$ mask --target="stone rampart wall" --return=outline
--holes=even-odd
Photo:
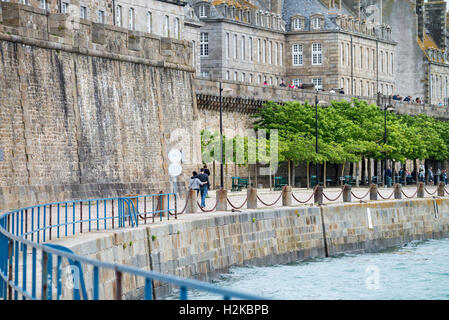
[[[133,37],[127,30],[81,21],[79,30],[72,29],[74,21],[67,21],[65,15],[55,15],[21,5],[2,2],[2,23],[0,27],[0,147],[3,157],[0,162],[0,210],[71,199],[118,196],[133,193],[147,194],[171,189],[167,172],[170,134],[174,129],[182,128],[193,135],[195,111],[192,90],[193,68],[187,64],[190,46],[186,42],[137,34]],[[48,22],[48,29],[38,27]],[[55,21],[59,22],[58,27],[52,28]],[[179,180],[187,180],[187,175]]]

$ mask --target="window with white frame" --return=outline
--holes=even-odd
[[[269,79],[269,84],[272,85],[273,83],[273,79],[271,76]]]
[[[382,50],[380,53],[380,57],[381,61],[380,63],[381,67],[381,72],[384,72],[384,55]]]
[[[390,61],[391,65],[391,69],[389,70],[391,70],[391,74],[394,74],[394,70],[393,57],[393,53],[390,54],[391,58]]]
[[[134,25],[135,27],[134,20],[134,10],[133,8],[129,8],[129,14],[128,18],[129,26],[128,25],[129,30],[134,30]]]
[[[345,47],[344,49],[344,45],[342,42],[341,47],[341,64],[344,65],[345,63],[345,55],[344,51]]]
[[[258,75],[258,84],[261,84],[261,75]]]
[[[226,78],[224,79],[229,80],[230,78],[230,72],[228,71],[226,71]]]
[[[230,34],[228,33],[226,33],[225,44],[225,50],[226,58],[229,58],[230,56]]]
[[[60,13],[66,14],[67,12],[68,14],[69,7],[69,3],[65,2],[61,2],[60,9]]]
[[[164,33],[164,37],[169,37],[169,16],[165,15],[167,16],[164,16],[164,23],[163,27]]]
[[[363,49],[361,45],[360,48],[360,69],[363,69]]]
[[[180,20],[179,18],[175,18],[175,24],[174,29],[175,37],[176,39],[180,39]]]
[[[248,47],[249,55],[249,59],[252,63],[253,59],[253,40],[251,36],[248,41]]]
[[[100,23],[104,24],[105,20],[105,18],[104,20],[105,14],[103,10],[98,10],[98,23]]]
[[[148,11],[147,14],[147,31],[148,33],[152,33],[152,13]]]
[[[259,64],[261,61],[261,48],[260,44],[261,40],[259,38],[257,41],[257,45],[258,59]]]
[[[208,48],[208,33],[206,33],[202,32],[200,35],[200,56],[204,57],[208,56],[209,51]]]
[[[269,41],[268,46],[268,62],[271,66],[272,62],[272,41]]]
[[[312,65],[321,65],[322,63],[322,44],[320,43],[313,43],[312,46]]]
[[[234,53],[233,58],[236,59],[237,59],[238,55],[237,37],[237,36],[235,33],[233,39]]]
[[[87,19],[87,7],[83,6],[80,6],[80,18],[85,19]]]
[[[199,10],[199,12],[200,18],[204,18],[207,17],[206,9],[206,5],[200,5]]]
[[[302,82],[303,84],[302,79],[293,79],[292,82],[293,80],[293,85],[295,86],[299,86]]]
[[[40,0],[40,4],[39,7],[44,10],[47,9],[47,4],[46,0]]]
[[[300,30],[302,27],[302,22],[300,18],[295,18],[293,21],[293,29],[296,30]]]
[[[191,51],[193,51],[192,54],[192,64],[195,68],[196,66],[196,50],[197,52],[196,45],[196,41],[193,40],[192,43],[193,47],[192,45],[193,50]]]
[[[279,58],[280,66],[284,65],[283,64],[283,45],[281,42],[280,47]]]
[[[234,72],[234,81],[237,81],[237,74],[238,76],[237,72]]]
[[[265,40],[263,41],[262,52],[262,62],[265,63],[266,63],[266,47],[267,41]]]
[[[122,6],[118,5],[117,4],[116,11],[116,24],[119,28],[120,27],[122,26]]]
[[[366,48],[366,69],[370,70],[368,69],[370,69],[370,65],[369,52],[369,48]]]
[[[313,29],[321,29],[321,18],[317,17],[313,18]]]
[[[274,52],[273,50],[274,56],[274,65],[277,65],[278,63],[278,44],[277,41],[274,45]]]
[[[253,82],[253,74],[249,74],[248,82],[251,83]]]
[[[241,82],[245,82],[245,75],[246,77],[245,73],[242,73],[241,76]]]
[[[320,78],[313,78],[312,81],[313,85],[314,83],[315,89],[321,90],[323,88],[322,83],[322,79]]]
[[[201,74],[202,77],[209,78],[209,74],[210,75],[208,71],[202,71]]]
[[[299,66],[303,65],[303,45],[301,44],[293,44],[292,47],[292,64],[295,66]]]
[[[256,13],[256,25],[259,25],[260,24],[259,13]]]
[[[245,36],[242,36],[241,39],[241,57],[242,61],[245,61]]]

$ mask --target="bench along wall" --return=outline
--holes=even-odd
[[[42,10],[16,4],[1,2],[0,47],[0,144],[4,157],[0,164],[0,210],[61,200],[125,195],[131,193],[150,193],[169,190],[167,150],[171,131],[179,127],[193,133],[194,105],[192,91],[191,43],[169,39],[85,21],[72,21],[67,14],[49,14]],[[180,177],[183,182],[188,177]]]
[[[219,273],[226,272],[229,267],[247,264],[261,266],[286,263],[316,257],[324,257],[349,252],[359,253],[379,250],[417,240],[449,236],[449,199],[427,199],[382,201],[366,203],[340,204],[318,207],[310,207],[267,209],[254,212],[230,213],[216,213],[205,216],[198,214],[190,216],[188,220],[171,220],[160,225],[148,225],[133,229],[116,231],[106,234],[87,234],[78,239],[60,239],[57,243],[67,246],[79,254],[105,261],[126,264],[149,270],[185,277],[207,280]],[[138,298],[142,296],[144,281],[133,277],[123,276],[123,298]],[[100,273],[100,297],[112,300],[115,296],[114,272],[106,271]],[[155,297],[160,298],[167,294],[172,288],[166,284],[155,282]],[[92,270],[86,270],[87,285],[91,296]],[[64,293],[65,299],[71,299],[72,293],[68,289]],[[370,209],[372,228],[366,211]]]

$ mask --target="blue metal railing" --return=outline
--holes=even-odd
[[[65,247],[52,244],[40,244],[48,240],[90,231],[122,228],[126,226],[136,227],[141,223],[146,223],[148,214],[153,222],[157,215],[161,220],[165,213],[168,220],[172,214],[177,218],[176,211],[177,202],[176,194],[159,194],[131,197],[66,201],[23,208],[0,215],[0,299],[38,299],[62,299],[62,267],[64,263],[80,273],[72,279],[78,284],[73,286],[73,299],[100,299],[100,275],[111,269],[115,274],[115,299],[122,299],[122,276],[132,276],[143,281],[144,299],[153,299],[154,281],[167,283],[180,289],[180,299],[187,299],[188,290],[195,289],[221,295],[225,299],[235,298],[257,300],[263,298],[214,286],[200,281],[180,278],[151,271],[145,271],[134,267],[99,261],[75,254]],[[91,292],[87,291],[83,270],[91,269]],[[40,266],[40,283],[37,275]],[[170,198],[172,198],[171,204],[175,207],[170,209]],[[52,266],[56,261],[56,269]]]

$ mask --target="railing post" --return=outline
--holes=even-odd
[[[249,187],[247,190],[247,208],[250,209],[257,209],[257,188],[255,188]]]
[[[195,190],[188,190],[187,195],[186,202],[187,200],[186,209],[186,213],[189,214],[196,213],[197,211],[197,191]]]
[[[444,197],[445,193],[445,183],[440,181],[438,185],[438,190],[437,195],[440,197]]]
[[[290,186],[284,186],[282,189],[282,206],[291,206],[292,204],[292,187]]]
[[[216,211],[227,211],[227,190],[225,189],[218,189],[216,193],[217,201],[218,202],[217,205]]]
[[[397,199],[402,199],[402,185],[398,183],[394,185],[394,198]]]
[[[376,184],[371,184],[370,187],[370,200],[378,200],[378,192],[377,188],[378,188]]]
[[[424,198],[424,184],[425,183],[421,182],[418,184],[417,197],[420,198]]]
[[[316,188],[316,190],[314,194],[314,203],[319,205],[323,204],[323,186],[319,185],[317,185]]]
[[[351,202],[352,200],[351,196],[351,192],[352,186],[347,184],[345,184],[343,188],[343,202]]]

